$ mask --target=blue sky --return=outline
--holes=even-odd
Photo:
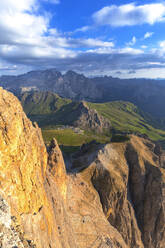
[[[165,78],[165,3],[164,1],[144,1],[98,0],[84,0],[82,1],[70,0],[2,0],[0,2],[0,75],[7,74],[20,74],[32,70],[51,68],[56,68],[61,71],[74,70],[81,73],[92,76],[97,75],[110,75],[115,77],[128,78],[140,77],[155,78]]]

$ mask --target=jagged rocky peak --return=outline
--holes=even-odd
[[[44,71],[42,70],[35,71],[31,71],[22,75],[22,76],[26,77],[26,76],[30,78],[33,77],[41,76],[45,75],[50,76],[48,75],[53,76],[60,76],[61,74],[57,69],[53,68],[45,70]]]
[[[49,78],[52,79],[52,78],[55,79],[57,78],[57,79],[61,77],[62,75],[59,71],[54,68],[55,69],[48,69],[44,71],[44,73],[49,80]]]
[[[78,111],[79,109],[80,113],[88,113],[90,109],[87,103],[88,102],[82,101],[81,101],[78,106]],[[95,109],[94,111],[96,111]]]
[[[67,71],[64,75],[64,77],[70,79],[75,78],[79,79],[77,78],[81,79],[84,79],[84,81],[86,77],[82,74],[80,74],[74,71],[71,70]]]
[[[94,131],[98,133],[102,133],[105,131],[110,131],[111,129],[111,125],[109,121],[105,118],[99,115],[97,111],[95,109],[91,109],[85,101],[82,101],[78,106],[77,110],[78,114],[78,118],[77,119],[74,123],[75,126],[78,126],[84,129],[89,129]]]
[[[20,82],[22,79],[23,86],[34,86],[39,89],[40,89],[41,86],[43,90],[48,88],[53,86],[53,82],[59,79],[62,75],[60,72],[55,69],[49,69],[42,71],[43,70],[37,71],[32,71],[27,73],[23,75],[20,75],[19,78]]]
[[[67,188],[66,184],[67,182],[66,171],[64,162],[63,158],[62,153],[57,142],[55,138],[53,138],[51,142],[49,147],[48,148],[48,169],[49,171],[53,176],[56,181],[57,184],[60,189],[61,194],[66,198],[66,192]]]
[[[71,75],[70,76],[76,75],[80,75],[78,74],[74,71],[70,70],[66,72],[65,75],[67,76]]]

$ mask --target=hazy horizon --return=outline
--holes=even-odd
[[[43,69],[39,69],[27,71],[21,73],[21,72],[12,73],[10,74],[11,73],[1,75],[0,73],[0,77],[3,76],[20,76],[31,72],[40,71],[52,70],[56,70],[62,74],[63,75],[67,73],[69,71],[74,71],[75,73],[83,75],[88,78],[105,77],[109,77],[121,79],[141,79],[156,80],[161,81],[165,80],[165,78],[149,78],[145,77],[147,78],[139,77],[128,77],[112,76],[111,74],[107,75],[106,74],[100,75],[99,74],[93,75],[88,74],[79,72],[75,70],[70,70],[62,71],[58,70],[55,68],[47,68]]]

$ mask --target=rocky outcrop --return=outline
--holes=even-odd
[[[137,222],[132,204],[128,201],[127,197],[128,195],[127,188],[129,172],[126,160],[124,154],[124,147],[118,143],[115,147],[115,144],[111,145],[102,146],[102,145],[97,146],[93,144],[94,146],[90,145],[90,150],[85,151],[85,153],[79,154],[77,158],[75,156],[73,163],[73,168],[81,171],[80,173],[81,177],[87,180],[88,184],[92,184],[94,189],[98,192],[104,213],[107,219],[122,235],[129,248],[130,247],[141,248],[143,247],[143,243],[141,239],[141,234],[137,224]]]
[[[58,231],[61,236],[61,240],[63,245],[62,247],[68,247],[85,248],[91,247],[95,248],[99,247],[104,248],[108,247],[115,248],[125,248],[127,247],[121,236],[116,229],[111,226],[106,219],[101,206],[99,197],[97,193],[94,189],[92,185],[88,185],[81,176],[77,175],[69,175],[66,177],[63,172],[64,172],[64,164],[62,156],[56,140],[53,140],[48,149],[49,154],[48,158],[49,164],[49,171],[47,179],[49,187],[47,189],[47,194],[50,201],[53,200],[53,211],[57,221]],[[61,213],[60,203],[64,203],[65,207]],[[60,196],[57,190],[57,185],[60,190]],[[60,201],[60,197],[61,193],[63,197],[62,201]],[[65,245],[67,241],[70,246]],[[67,230],[71,233],[68,236]],[[65,176],[65,180],[61,179]],[[61,221],[61,215],[63,216]],[[49,172],[51,175],[50,177]]]
[[[94,131],[98,133],[103,133],[111,131],[111,125],[109,120],[105,118],[97,112],[94,108],[94,106],[90,106],[90,104],[86,102],[82,101],[83,102],[72,101],[68,99],[62,98],[54,93],[48,92],[39,92],[34,92],[26,93],[19,95],[19,97],[25,112],[29,117],[33,121],[37,121],[41,127],[49,126],[64,125],[72,126],[91,131]]]
[[[99,115],[95,109],[91,109],[87,104],[86,102],[80,102],[76,110],[77,114],[77,120],[74,121],[73,125],[77,127],[81,127],[82,129],[96,131],[94,132],[101,133],[106,132],[104,131],[110,132],[111,128],[110,122],[103,117]]]
[[[165,197],[164,193],[165,181],[165,170],[161,167],[159,155],[157,153],[157,147],[149,139],[140,138],[136,136],[132,136],[130,141],[125,143],[115,143],[104,146],[102,145],[90,144],[89,149],[85,149],[78,153],[78,157],[74,156],[72,163],[72,170],[77,172],[81,178],[85,180],[88,185],[92,185],[99,194],[103,210],[106,217],[110,224],[116,228],[122,236],[128,246],[128,247],[141,248],[153,248],[164,247],[165,241],[165,236],[164,201]]]
[[[4,198],[11,208],[11,215],[14,216],[15,222],[14,220],[15,226],[19,226],[21,235],[24,235],[27,241],[33,243],[38,247],[63,247],[59,237],[57,234],[58,230],[55,217],[53,211],[52,202],[48,199],[46,190],[48,184],[46,180],[47,176],[47,154],[40,130],[37,126],[33,126],[24,113],[21,106],[16,97],[0,88],[0,169],[0,188],[3,193]],[[62,202],[60,206],[62,211],[63,207]],[[63,220],[61,215],[61,221]]]
[[[138,224],[142,234],[142,238],[145,247],[149,248],[161,247],[163,248],[165,243],[165,214],[164,209],[165,205],[165,170],[161,166],[160,160],[158,155],[153,152],[146,147],[146,143],[151,145],[152,143],[148,141],[144,141],[143,143],[137,139],[133,139],[131,144],[128,145],[126,152],[126,157],[130,170],[129,180],[130,186],[130,194],[133,202],[136,215],[137,216]]]
[[[85,183],[79,176],[69,175],[66,174],[64,163],[61,152],[55,139],[49,148],[49,157],[42,139],[41,132],[35,123],[34,127],[24,113],[21,106],[16,97],[1,88],[0,89],[0,194],[2,198],[0,202],[0,240],[2,248],[11,247],[21,247],[54,248],[75,248],[96,247],[126,248],[127,246],[119,232],[109,224],[103,212],[99,196],[93,186]]]

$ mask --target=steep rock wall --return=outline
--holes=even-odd
[[[87,147],[76,155],[72,162],[72,170],[78,174],[89,186],[93,185],[94,189],[98,192],[104,213],[109,223],[117,229],[129,247],[140,248],[163,248],[165,243],[165,234],[164,203],[165,195],[164,191],[165,183],[165,170],[162,166],[162,162],[159,155],[156,151],[156,147],[150,140],[131,135],[131,139],[129,142],[121,143],[114,143],[106,145],[94,145],[90,144],[87,150]]]
[[[36,125],[35,128],[25,115],[19,102],[12,94],[0,89],[0,183],[0,188],[3,192],[3,196],[11,207],[11,213],[15,218],[14,225],[20,227],[20,232],[25,235],[25,239],[29,240],[33,240],[36,247],[71,247],[73,243],[69,244],[67,237],[70,233],[69,228],[67,231],[67,235],[64,240],[66,244],[65,246],[61,243],[61,238],[58,234],[58,229],[51,201],[48,199],[46,190],[48,186],[47,185],[47,153],[40,130]],[[61,193],[57,183],[56,192],[58,190],[60,210],[63,211],[64,206],[62,193]],[[65,180],[65,175],[60,174],[61,180]],[[58,172],[63,165],[63,164],[58,164]],[[60,216],[62,222],[64,216]]]
[[[24,247],[27,248],[31,247],[44,248],[86,248],[91,247],[95,248],[99,247],[124,248],[128,248],[119,232],[109,224],[103,212],[98,193],[94,189],[92,185],[81,188],[83,184],[79,177],[66,174],[63,158],[60,150],[56,141],[54,140],[48,150],[49,156],[47,153],[40,130],[35,123],[34,127],[24,113],[20,104],[16,97],[1,88],[0,89],[0,195],[10,209],[10,213],[7,217],[10,223],[8,227],[2,226],[0,234],[2,248],[6,248],[6,235],[9,235],[9,242],[20,248]],[[12,237],[12,233],[16,233],[18,239],[14,241]],[[2,219],[0,217],[0,225]]]

